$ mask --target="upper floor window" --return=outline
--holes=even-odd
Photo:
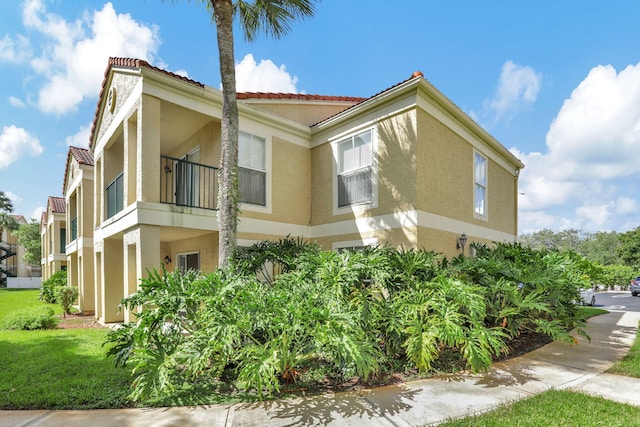
[[[338,143],[338,207],[369,203],[373,202],[373,153],[372,130],[370,129],[343,140]]]
[[[238,192],[240,202],[266,206],[266,144],[265,139],[260,137],[243,132],[239,132],[238,171]]]
[[[474,214],[481,216],[486,216],[487,212],[487,158],[476,152],[474,155]]]

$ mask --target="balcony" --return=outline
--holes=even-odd
[[[160,175],[161,182],[160,189],[160,202],[168,204],[212,210],[217,210],[218,176],[218,168],[184,160],[165,156],[161,156]]]

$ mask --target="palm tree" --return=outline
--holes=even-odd
[[[221,124],[221,171],[218,198],[219,244],[219,267],[226,266],[236,246],[237,217],[238,213],[237,169],[238,159],[238,116],[236,92],[235,64],[233,34],[233,19],[237,14],[246,39],[250,41],[255,39],[258,32],[262,31],[276,38],[280,38],[291,29],[291,24],[297,19],[314,15],[314,0],[201,0],[206,2],[207,8],[211,13],[216,26],[223,97],[223,104]]]
[[[13,206],[11,201],[7,195],[2,191],[0,191],[0,228],[6,228],[12,231],[16,230],[18,228],[18,224],[14,217],[10,215],[13,210]]]

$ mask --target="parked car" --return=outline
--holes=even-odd
[[[631,280],[630,285],[630,291],[632,296],[637,296],[640,292],[640,276],[636,277],[636,278]]]
[[[585,305],[594,306],[596,301],[595,291],[591,288],[587,288],[589,289],[580,289],[580,292],[582,305]]]

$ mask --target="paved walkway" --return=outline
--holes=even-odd
[[[631,378],[603,373],[617,360],[627,353],[636,336],[640,313],[612,312],[589,320],[588,331],[592,338],[591,344],[580,337],[578,345],[571,346],[560,343],[553,343],[520,357],[495,364],[489,373],[478,375],[454,375],[361,391],[282,400],[270,402],[197,407],[157,408],[151,409],[36,411],[0,411],[0,426],[95,427],[118,426],[126,427],[169,426],[189,427],[194,426],[266,426],[270,427],[299,426],[408,426],[436,425],[449,419],[490,410],[502,404],[524,398],[549,389],[572,389],[622,402],[640,405],[640,380]]]

